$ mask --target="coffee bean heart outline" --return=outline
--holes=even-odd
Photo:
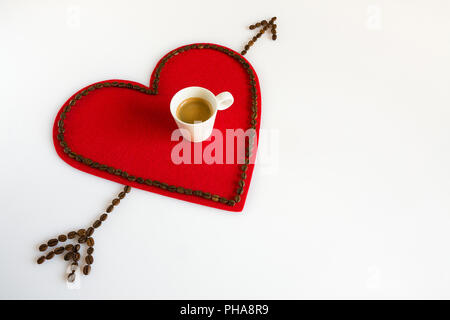
[[[96,169],[107,172],[112,175],[120,176],[130,181],[156,187],[173,192],[195,196],[232,206],[241,201],[241,195],[246,184],[247,175],[246,173],[250,160],[254,156],[256,129],[258,114],[257,92],[255,75],[252,69],[245,59],[237,53],[227,48],[213,44],[202,43],[183,46],[172,51],[163,58],[157,66],[154,72],[153,82],[149,88],[144,86],[120,81],[105,81],[97,83],[88,87],[79,93],[64,106],[57,123],[58,127],[57,139],[64,153],[74,160]],[[177,55],[193,49],[212,49],[226,54],[239,62],[246,71],[248,75],[251,94],[251,115],[248,129],[252,129],[249,141],[246,145],[244,163],[240,168],[241,170],[234,197],[231,199],[199,190],[193,190],[179,186],[172,185],[162,182],[131,175],[124,170],[115,168],[107,165],[99,163],[71,150],[64,138],[65,131],[64,122],[72,107],[76,105],[77,101],[88,95],[91,92],[102,88],[113,87],[135,90],[145,94],[154,95],[158,94],[158,87],[161,71],[167,61]]]

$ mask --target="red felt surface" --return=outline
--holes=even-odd
[[[65,140],[72,151],[100,163],[127,171],[129,174],[195,190],[200,190],[232,199],[235,193],[240,176],[240,165],[235,162],[231,164],[174,164],[171,158],[172,148],[180,142],[171,140],[171,134],[177,127],[169,111],[169,103],[172,96],[182,88],[190,86],[199,86],[207,88],[215,94],[225,91],[231,92],[235,99],[234,103],[229,109],[218,112],[215,127],[223,132],[225,138],[225,129],[248,129],[251,115],[251,94],[248,75],[240,63],[226,54],[212,49],[191,49],[170,59],[161,70],[158,95],[149,95],[125,88],[112,87],[95,90],[79,100],[67,115],[64,123],[66,131]],[[233,207],[192,195],[187,195],[170,192],[156,187],[129,181],[121,177],[90,167],[67,156],[56,138],[60,113],[67,104],[83,88],[68,99],[56,116],[53,133],[55,147],[58,154],[65,162],[82,171],[123,184],[175,198],[221,209],[233,211],[242,211],[246,199],[254,167],[251,163],[247,172],[246,184],[240,202]],[[261,113],[261,98],[259,94],[259,83],[256,76],[256,86],[258,94],[258,114],[256,131],[259,132]],[[199,144],[204,148],[212,142],[207,141]],[[128,80],[115,80],[136,84]],[[193,154],[195,144],[191,143]]]

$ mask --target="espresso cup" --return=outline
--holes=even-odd
[[[170,104],[170,111],[184,138],[192,142],[200,142],[209,138],[212,133],[216,116],[218,110],[225,110],[233,104],[234,99],[230,92],[223,92],[215,96],[211,91],[201,87],[187,87],[177,92],[172,98]],[[212,114],[208,119],[202,122],[192,123],[188,123],[183,121],[177,117],[177,109],[183,101],[190,98],[201,98],[209,102],[212,109]]]

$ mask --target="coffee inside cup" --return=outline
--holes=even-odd
[[[177,108],[176,113],[177,118],[186,123],[192,124],[207,121],[213,114],[213,109],[209,101],[205,99],[197,97],[192,97],[182,101]]]

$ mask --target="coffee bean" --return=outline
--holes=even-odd
[[[267,21],[266,20],[262,20],[261,23],[261,25],[265,26],[266,24],[267,26]]]
[[[70,266],[70,270],[72,271],[76,271],[78,267],[78,263],[77,262],[73,262]]]
[[[272,35],[272,39],[275,40],[277,39],[277,35]]]
[[[248,178],[247,177],[247,174],[244,172],[241,173],[241,178],[244,179]]]
[[[244,180],[240,180],[239,182],[239,186],[242,187],[246,186],[245,185],[245,181]]]
[[[109,213],[113,211],[114,207],[113,205],[109,205],[106,210],[107,213]]]
[[[85,235],[86,234],[86,230],[84,229],[79,229],[77,232],[78,236],[80,236],[80,237]]]
[[[125,192],[120,192],[118,196],[119,199],[123,199],[125,196]]]
[[[93,232],[94,234],[94,229],[93,227],[89,227],[86,232],[86,234],[88,237],[92,236]]]
[[[58,240],[56,239],[50,239],[47,243],[49,247],[52,247],[57,245],[58,244]]]
[[[181,194],[184,194],[184,188],[182,187],[177,187],[177,192]]]
[[[222,197],[220,197],[219,200],[219,202],[223,204],[227,203],[228,200],[226,198]]]
[[[120,199],[116,198],[112,200],[112,204],[115,206],[116,206],[120,203]]]
[[[249,28],[251,30],[255,29],[257,27],[254,25],[250,25]]]
[[[99,168],[100,164],[96,162],[93,162],[91,166],[94,168]]]
[[[220,198],[221,197],[217,195],[213,195],[211,199],[216,202],[218,202]]]
[[[55,255],[56,254],[52,251],[51,251],[44,257],[48,260],[52,259]]]
[[[46,259],[46,257],[44,256],[42,256],[38,258],[37,261],[38,264],[42,264]]]
[[[65,246],[65,250],[68,251],[72,251],[73,249],[73,244],[69,244]]]
[[[41,244],[39,247],[39,251],[43,252],[43,251],[47,250],[48,246],[47,244]]]
[[[85,258],[86,263],[90,265],[91,264],[93,264],[94,260],[93,256],[91,255],[87,255]]]
[[[93,238],[91,237],[89,237],[88,239],[87,237],[86,244],[90,247],[94,246],[95,243]]]
[[[245,55],[247,52],[248,51],[245,50],[241,51],[241,55]]]
[[[79,237],[78,241],[79,243],[83,243],[86,242],[87,238],[86,236],[83,236]]]
[[[131,175],[129,176],[128,176],[127,180],[128,178],[128,180],[133,182],[136,181],[136,177],[132,175]]]
[[[108,215],[105,213],[106,214],[102,214],[99,219],[101,221],[105,221],[107,219]]]
[[[91,266],[89,265],[85,265],[83,268],[83,274],[85,275],[89,275],[89,274],[91,270]]]
[[[73,252],[78,252],[79,251],[81,247],[80,244],[76,244],[73,248]]]
[[[245,45],[244,48],[245,50],[249,50],[250,46],[249,45]]]
[[[193,191],[190,189],[185,189],[185,194],[190,195],[192,195]]]
[[[72,257],[73,261],[79,261],[80,257],[80,253],[76,252],[75,252]]]
[[[260,27],[261,25],[261,23],[259,22],[255,24],[256,27]]]
[[[93,227],[96,228],[100,227],[102,223],[100,220],[96,220],[93,224]]]
[[[54,253],[58,255],[62,253],[63,253],[65,248],[63,247],[59,247],[55,249],[54,252]]]
[[[144,184],[144,179],[140,177],[139,176],[136,180],[137,182],[142,184],[143,182]]]
[[[73,256],[73,252],[69,252],[64,255],[64,260],[67,261],[71,260]]]
[[[241,198],[239,195],[236,195],[234,199],[234,200],[236,203],[240,202]]]
[[[60,235],[59,237],[58,235],[58,240],[61,242],[65,242],[67,240],[67,236],[65,235]]]
[[[228,200],[227,204],[230,206],[234,206],[235,205],[235,201],[233,200]]]
[[[203,194],[203,198],[207,199],[211,199],[211,194],[208,192],[204,192]]]
[[[71,283],[75,281],[75,277],[76,277],[74,272],[73,272],[69,274],[67,279],[69,283],[70,282]]]
[[[87,254],[91,254],[90,255],[94,252],[94,248],[93,247],[89,247],[87,250]]]

